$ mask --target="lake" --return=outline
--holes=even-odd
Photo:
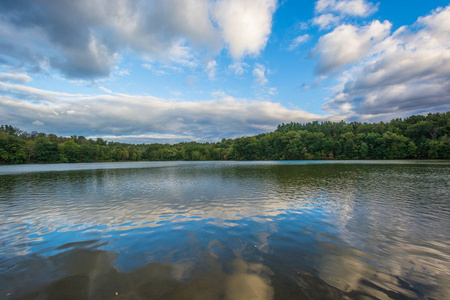
[[[145,162],[0,166],[0,299],[450,299],[450,161],[292,161],[288,162]]]

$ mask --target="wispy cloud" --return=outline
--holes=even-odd
[[[54,133],[63,135],[76,133],[88,136],[114,137],[115,140],[130,138],[141,138],[143,142],[149,141],[150,137],[163,139],[168,138],[175,140],[195,140],[210,141],[219,139],[260,133],[262,127],[275,129],[279,123],[294,121],[302,122],[329,119],[331,116],[322,116],[299,110],[289,109],[278,103],[267,101],[261,101],[233,98],[220,91],[215,94],[215,99],[204,101],[173,101],[157,97],[121,94],[92,96],[82,95],[64,94],[33,89],[23,85],[9,85],[10,97],[0,97],[0,110],[5,118],[4,121],[20,128],[32,130],[38,125],[49,129]],[[29,99],[46,99],[48,95],[58,95],[58,101],[48,101],[36,102]],[[20,97],[16,95],[15,91],[25,92]]]
[[[312,20],[312,24],[319,26],[320,30],[329,29],[340,24],[344,20],[346,20],[350,17],[367,17],[373,14],[378,10],[378,4],[374,4],[366,0],[319,0],[316,2],[315,9],[316,16]]]
[[[239,76],[243,75],[246,71],[246,67],[247,69],[249,66],[249,65],[243,62],[234,62],[233,64],[229,65],[229,69],[234,72],[235,75]]]
[[[25,74],[19,73],[0,73],[0,81],[8,81],[18,83],[27,83],[32,80],[31,77]]]
[[[333,14],[323,14],[314,18],[312,21],[313,24],[319,26],[320,30],[326,29],[330,29],[329,28],[337,25],[342,19],[342,17],[341,16],[337,16]]]
[[[98,86],[99,89],[107,93],[112,94],[114,93],[110,90],[102,86]]]
[[[273,87],[271,87],[270,89],[269,87],[268,94],[270,95],[274,95],[278,94],[277,88]]]
[[[364,0],[318,0],[316,3],[315,9],[317,13],[333,12],[345,15],[365,17],[377,11],[378,7],[372,3],[368,1]]]
[[[259,85],[264,85],[268,83],[268,81],[266,77],[265,76],[265,72],[266,70],[264,65],[256,63],[254,68],[253,71],[254,82]]]
[[[307,42],[311,37],[309,34],[305,34],[298,36],[292,40],[292,41],[288,48],[288,51],[293,51],[298,48],[300,44]]]
[[[214,80],[217,70],[217,62],[214,60],[212,60],[208,62],[206,69],[208,76],[208,77],[210,80]]]

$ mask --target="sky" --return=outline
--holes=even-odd
[[[67,136],[75,135],[131,143],[172,143],[184,141],[212,142],[273,131],[280,123],[320,121],[341,121],[380,122],[412,115],[450,111],[450,5],[448,1],[396,0],[370,1],[366,0],[104,0],[1,0],[0,5],[0,124],[9,124],[28,132],[35,131]]]

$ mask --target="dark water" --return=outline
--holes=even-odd
[[[0,166],[0,299],[450,299],[450,162],[402,162],[276,162],[120,163],[58,165]]]

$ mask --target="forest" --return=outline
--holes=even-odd
[[[174,144],[128,144],[116,142],[109,142],[99,138],[95,140],[81,136],[59,137],[53,134],[39,133],[35,131],[28,133],[9,125],[1,125],[0,130],[0,164],[49,163],[101,162],[122,161],[229,160],[287,160],[370,159],[450,159],[450,112],[424,115],[415,115],[402,119],[394,119],[389,122],[372,123],[350,122],[320,122],[280,124],[274,132],[260,134],[255,136],[230,139],[223,139],[219,142],[185,142]]]

